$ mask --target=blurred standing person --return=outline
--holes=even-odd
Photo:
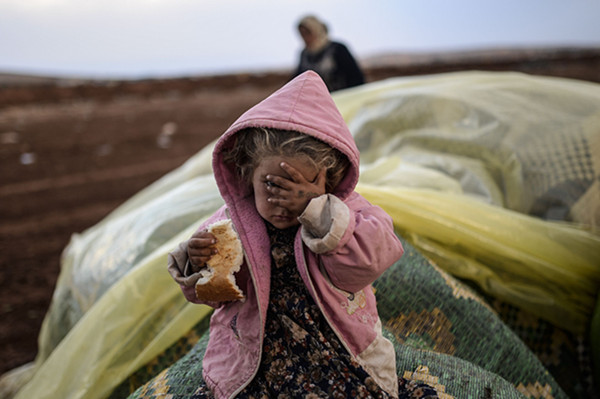
[[[308,70],[312,70],[319,74],[326,84],[330,92],[355,86],[360,85],[364,83],[364,75],[358,64],[346,46],[343,44],[329,39],[327,26],[321,21],[313,15],[309,15],[302,18],[299,22],[297,27],[300,35],[305,43],[305,48],[301,51],[299,62],[293,77],[295,77]]]

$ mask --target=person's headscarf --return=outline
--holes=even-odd
[[[315,39],[313,43],[306,47],[308,51],[312,52],[316,52],[322,49],[329,41],[328,33],[328,29],[326,25],[316,17],[312,15],[307,15],[300,20],[298,24],[298,28],[303,27],[310,31],[314,35]]]

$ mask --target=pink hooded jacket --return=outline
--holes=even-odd
[[[256,210],[252,193],[237,177],[234,166],[223,163],[223,152],[232,146],[236,132],[249,127],[264,127],[298,131],[317,138],[336,148],[348,157],[351,164],[347,173],[333,193],[314,198],[300,217],[301,226],[295,240],[295,256],[299,272],[310,293],[331,326],[347,349],[384,390],[396,397],[397,387],[394,347],[383,337],[371,283],[403,254],[403,249],[393,230],[391,218],[380,208],[369,203],[354,190],[359,174],[359,153],[352,136],[321,78],[315,72],[309,71],[297,77],[242,115],[219,139],[212,154],[214,175],[225,205],[200,226],[200,230],[222,218],[230,218],[241,239],[245,254],[245,261],[236,277],[237,285],[245,292],[246,300],[222,303],[209,303],[216,309],[211,318],[209,342],[203,361],[203,377],[217,398],[234,397],[254,378],[260,365],[267,308],[269,304],[271,261],[269,239],[264,222]],[[184,294],[189,301],[200,304],[193,289],[200,273],[187,275],[187,241],[169,255],[169,271],[182,288]]]

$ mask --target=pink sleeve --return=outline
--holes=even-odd
[[[330,195],[326,204],[323,199],[320,205],[315,205],[312,216],[310,213],[301,217],[303,240],[309,249],[320,255],[321,262],[326,270],[333,284],[337,287],[346,291],[355,292],[359,291],[377,279],[382,273],[402,256],[403,250],[401,243],[395,233],[391,217],[381,208],[373,205],[357,193],[354,193],[344,202]]]

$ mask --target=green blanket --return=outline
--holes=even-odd
[[[375,284],[378,305],[386,335],[395,344],[398,374],[406,378],[428,383],[436,388],[442,398],[517,398],[521,397],[544,398],[589,397],[585,373],[589,373],[589,364],[580,364],[570,334],[496,301],[496,310],[475,291],[441,270],[426,259],[411,245],[403,239],[406,252],[403,258],[391,267]],[[147,366],[139,370],[113,393],[112,398],[125,397],[143,381],[149,380],[135,391],[129,398],[151,398],[166,394],[173,395],[172,399],[188,397],[202,380],[202,358],[207,342],[207,323],[202,321],[187,336]],[[531,349],[503,320],[503,316],[512,319],[512,324],[526,338],[538,343]],[[538,340],[545,333],[550,339]]]

